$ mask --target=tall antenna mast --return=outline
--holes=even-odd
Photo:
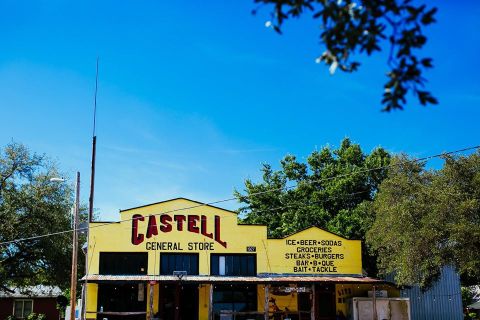
[[[99,59],[97,55],[96,66],[95,92],[94,99],[94,107],[93,122],[92,145],[92,149],[91,172],[90,192],[89,201],[89,222],[93,222],[93,209],[94,195],[95,173],[96,151],[96,115],[97,103],[98,81]]]

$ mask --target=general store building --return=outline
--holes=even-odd
[[[281,239],[268,239],[266,225],[240,225],[234,212],[182,198],[171,200],[120,211],[121,217],[120,222],[108,223],[91,223],[88,246],[88,273],[83,280],[87,282],[86,319],[140,319],[201,319],[336,319],[349,313],[349,303],[353,297],[367,297],[369,293],[379,292],[390,297],[398,296],[398,290],[384,281],[362,276],[361,241],[349,240],[316,227],[312,227]]]

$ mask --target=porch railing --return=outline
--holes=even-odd
[[[225,320],[265,320],[265,313],[258,311],[221,311],[219,312],[214,312],[214,319]],[[311,320],[311,311],[279,311],[277,312],[268,312],[268,320]]]

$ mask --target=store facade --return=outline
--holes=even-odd
[[[83,280],[87,282],[86,319],[172,319],[176,320],[185,319],[335,319],[349,313],[348,298],[367,296],[369,292],[383,291],[390,296],[398,296],[398,291],[386,282],[362,276],[361,241],[349,240],[315,227],[309,228],[281,239],[268,239],[266,226],[237,224],[237,213],[183,198],[162,202],[120,211],[121,217],[120,222],[110,223],[91,223],[88,245],[88,273]]]

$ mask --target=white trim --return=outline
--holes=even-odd
[[[28,315],[26,315],[24,314],[25,310],[25,302],[31,302],[31,309],[30,313],[33,313],[33,309],[34,301],[33,299],[14,299],[13,302],[13,308],[12,315],[17,319],[26,319]],[[22,307],[21,316],[23,317],[17,317],[17,315],[15,313],[15,308],[16,302],[22,302]]]

